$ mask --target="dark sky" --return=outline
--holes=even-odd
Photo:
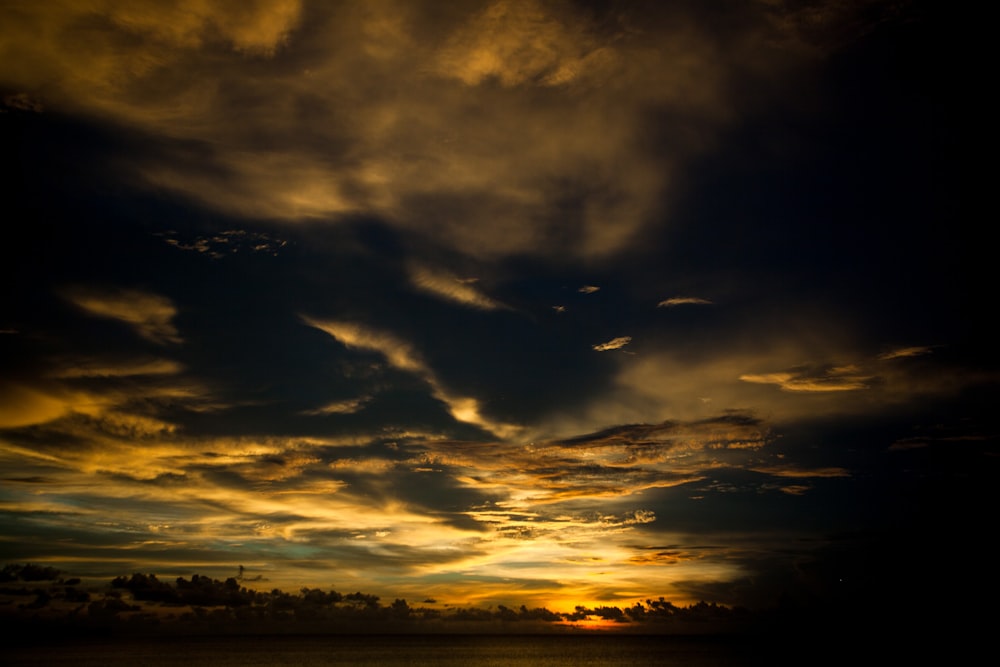
[[[929,3],[850,0],[705,2],[310,2],[306,0],[7,3],[0,6],[0,132],[5,160],[0,327],[0,561],[45,563],[94,577],[137,571],[228,576],[240,565],[276,586],[323,586],[461,603],[624,604],[648,597],[762,606],[782,595],[898,594],[903,589],[946,595],[954,570],[982,540],[995,504],[997,363],[989,320],[985,243],[964,203],[964,96],[957,79],[956,20]]]

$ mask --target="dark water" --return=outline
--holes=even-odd
[[[121,665],[153,667],[209,665],[213,667],[250,666],[284,666],[311,667],[326,665],[409,667],[439,666],[512,667],[646,666],[675,667],[734,667],[778,664],[767,656],[768,647],[731,639],[609,635],[538,635],[520,636],[498,635],[428,635],[420,636],[382,636],[173,638],[141,641],[135,639],[38,644],[0,651],[0,663],[6,666],[91,667]]]

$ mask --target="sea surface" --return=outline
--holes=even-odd
[[[645,636],[604,634],[600,635],[465,635],[216,637],[59,641],[9,647],[0,652],[0,663],[7,667],[33,666],[58,667],[108,667],[118,665],[137,667],[199,666],[226,667],[286,666],[311,667],[332,665],[406,667],[576,667],[585,666],[736,667],[779,664],[778,655],[770,655],[772,647],[731,638]]]

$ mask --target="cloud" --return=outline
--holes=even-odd
[[[303,316],[303,321],[308,325],[325,332],[346,346],[379,353],[395,368],[425,376],[429,371],[412,346],[391,334],[374,330],[351,322],[327,320],[316,320]]]
[[[480,12],[472,16],[463,28],[452,35],[439,52],[437,58],[439,72],[447,76],[454,77],[471,86],[496,81],[506,87],[529,85],[547,87],[566,85],[612,67],[614,51],[604,46],[584,21],[571,16],[559,15],[551,11],[552,7],[539,2],[517,2],[502,1],[492,3]]]
[[[261,253],[276,256],[287,246],[287,242],[267,233],[259,232],[250,232],[238,229],[231,229],[207,236],[198,236],[185,242],[178,238],[178,233],[172,230],[154,235],[162,236],[167,244],[181,250],[192,251],[207,255],[213,259],[219,259],[242,252],[247,253]]]
[[[5,60],[18,51],[30,55],[29,62],[9,63],[2,71],[6,78],[22,82],[26,88],[34,89],[40,79],[50,78],[58,83],[63,92],[75,96],[84,93],[89,85],[95,92],[90,104],[107,105],[110,97],[123,94],[131,82],[164,72],[160,68],[174,64],[185,54],[221,45],[243,56],[271,56],[283,44],[300,19],[301,7],[298,0],[257,0],[250,2],[180,0],[171,3],[147,2],[118,3],[103,0],[85,5],[62,2],[4,12],[9,25]]]
[[[206,390],[192,382],[177,381],[171,377],[177,369],[168,363],[165,367],[157,363],[141,367],[120,366],[83,368],[70,366],[66,371],[56,370],[45,381],[0,383],[0,428],[17,428],[43,425],[57,435],[56,444],[61,440],[86,440],[94,434],[140,438],[174,431],[175,425],[158,417],[158,412],[166,406],[174,407],[191,405],[202,409],[206,403]],[[37,443],[38,448],[47,448],[48,441],[42,440]]]
[[[3,105],[8,108],[27,112],[40,113],[44,111],[44,107],[40,102],[24,92],[20,93],[6,95],[3,99]]]
[[[850,471],[844,468],[838,467],[831,467],[811,468],[790,464],[775,464],[767,466],[754,466],[748,469],[781,478],[830,478],[847,477],[851,475]]]
[[[593,345],[592,348],[597,351],[607,351],[619,349],[629,344],[632,339],[628,336],[624,336],[622,337],[617,337],[606,342]]]
[[[14,383],[0,383],[0,428],[15,428],[48,422],[61,417],[68,413],[73,401],[61,395]]]
[[[695,340],[679,345],[661,343],[657,336],[646,335],[643,354],[619,356],[616,374],[605,391],[587,401],[553,410],[534,427],[543,432],[564,434],[589,428],[600,429],[610,423],[656,423],[667,419],[691,420],[731,410],[768,416],[776,425],[817,418],[820,414],[827,418],[873,414],[957,394],[967,388],[995,381],[989,372],[963,366],[940,355],[922,355],[923,364],[887,362],[869,354],[843,326],[826,326],[821,319],[807,323],[785,321],[760,331],[749,325],[736,328],[740,335],[730,336],[724,331],[704,341]]]
[[[437,2],[320,3],[280,0],[139,2],[31,3],[5,12],[0,81],[13,89],[44,96],[45,107],[129,128],[157,140],[158,150],[123,155],[125,173],[145,185],[168,190],[228,213],[292,222],[333,220],[357,213],[377,216],[395,227],[432,239],[462,254],[493,258],[528,254],[577,258],[606,257],[629,247],[669,207],[679,171],[704,152],[749,103],[734,92],[733,79],[767,82],[772,90],[794,89],[795,74],[824,52],[810,41],[816,22],[782,3],[756,3],[722,30],[691,8],[651,5],[590,11],[568,2],[506,2],[453,4],[443,11]],[[835,23],[851,23],[852,3],[823,3]]]
[[[314,409],[302,411],[302,415],[350,414],[360,411],[368,403],[373,399],[369,396],[363,396],[361,397],[332,402]]]
[[[61,355],[43,361],[34,379],[0,383],[0,428],[9,429],[4,447],[30,447],[54,461],[81,461],[93,455],[99,458],[120,455],[125,462],[135,459],[126,450],[135,444],[171,438],[179,429],[177,420],[193,413],[217,410],[224,405],[197,380],[184,376],[185,367],[175,361],[152,357],[80,358]]]
[[[409,277],[414,286],[420,290],[442,299],[470,307],[485,310],[494,310],[506,307],[473,287],[474,280],[461,279],[444,270],[436,269],[420,265],[410,266]]]
[[[235,50],[243,53],[270,56],[283,44],[300,19],[301,7],[299,0],[255,0],[251,2],[218,2],[206,4],[197,0],[180,0],[172,4],[152,3],[110,3],[105,8],[111,21],[124,32],[143,37],[152,42],[181,48],[198,49],[217,34]]]
[[[65,289],[63,294],[69,301],[92,316],[114,319],[130,326],[139,336],[157,344],[178,343],[183,342],[172,321],[178,311],[172,301],[165,297],[145,291],[132,289],[100,289],[80,287]]]
[[[859,375],[857,367],[850,367],[822,369],[817,372],[803,369],[790,372],[778,372],[758,374],[743,374],[738,377],[741,381],[760,384],[773,384],[779,386],[782,390],[796,392],[829,392],[852,391],[867,389],[873,376]]]
[[[600,290],[600,287],[596,286],[588,285],[580,287],[577,291],[581,293],[588,294],[594,293]]]
[[[184,366],[170,359],[133,359],[116,362],[110,362],[91,359],[76,361],[69,360],[62,364],[58,364],[56,370],[50,373],[50,377],[65,379],[77,378],[128,377],[178,374],[184,370]]]
[[[765,439],[761,424],[751,419],[715,419],[694,423],[633,424],[582,435],[570,439],[538,441],[527,444],[495,444],[488,448],[445,441],[421,444],[433,458],[452,468],[458,477],[478,489],[503,491],[509,498],[496,504],[508,512],[538,511],[540,506],[569,501],[626,499],[649,489],[676,486],[700,479],[722,459],[735,463],[763,447]]]
[[[921,356],[931,353],[935,347],[932,346],[911,346],[891,350],[879,355],[878,359],[882,361]]]
[[[302,317],[305,323],[328,334],[349,348],[360,349],[380,354],[395,368],[412,373],[421,378],[430,386],[433,396],[445,404],[452,417],[458,421],[476,426],[502,438],[510,436],[520,430],[519,426],[492,421],[482,414],[479,401],[473,397],[459,395],[445,387],[434,372],[410,344],[389,333],[378,331],[352,322],[313,319],[308,317]]]
[[[657,307],[675,307],[675,306],[692,304],[697,305],[710,305],[714,302],[706,299],[695,297],[672,297],[661,301],[657,305]]]

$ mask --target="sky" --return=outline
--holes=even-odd
[[[0,561],[40,563],[94,579],[144,571],[163,576],[244,576],[268,589],[308,586],[467,605],[526,603],[557,610],[654,598],[763,607],[785,596],[856,599],[947,598],[981,581],[975,554],[988,537],[995,501],[997,356],[989,322],[987,252],[964,205],[957,19],[930,3],[904,0],[562,1],[51,0],[0,3],[0,131],[5,159],[0,328]]]

